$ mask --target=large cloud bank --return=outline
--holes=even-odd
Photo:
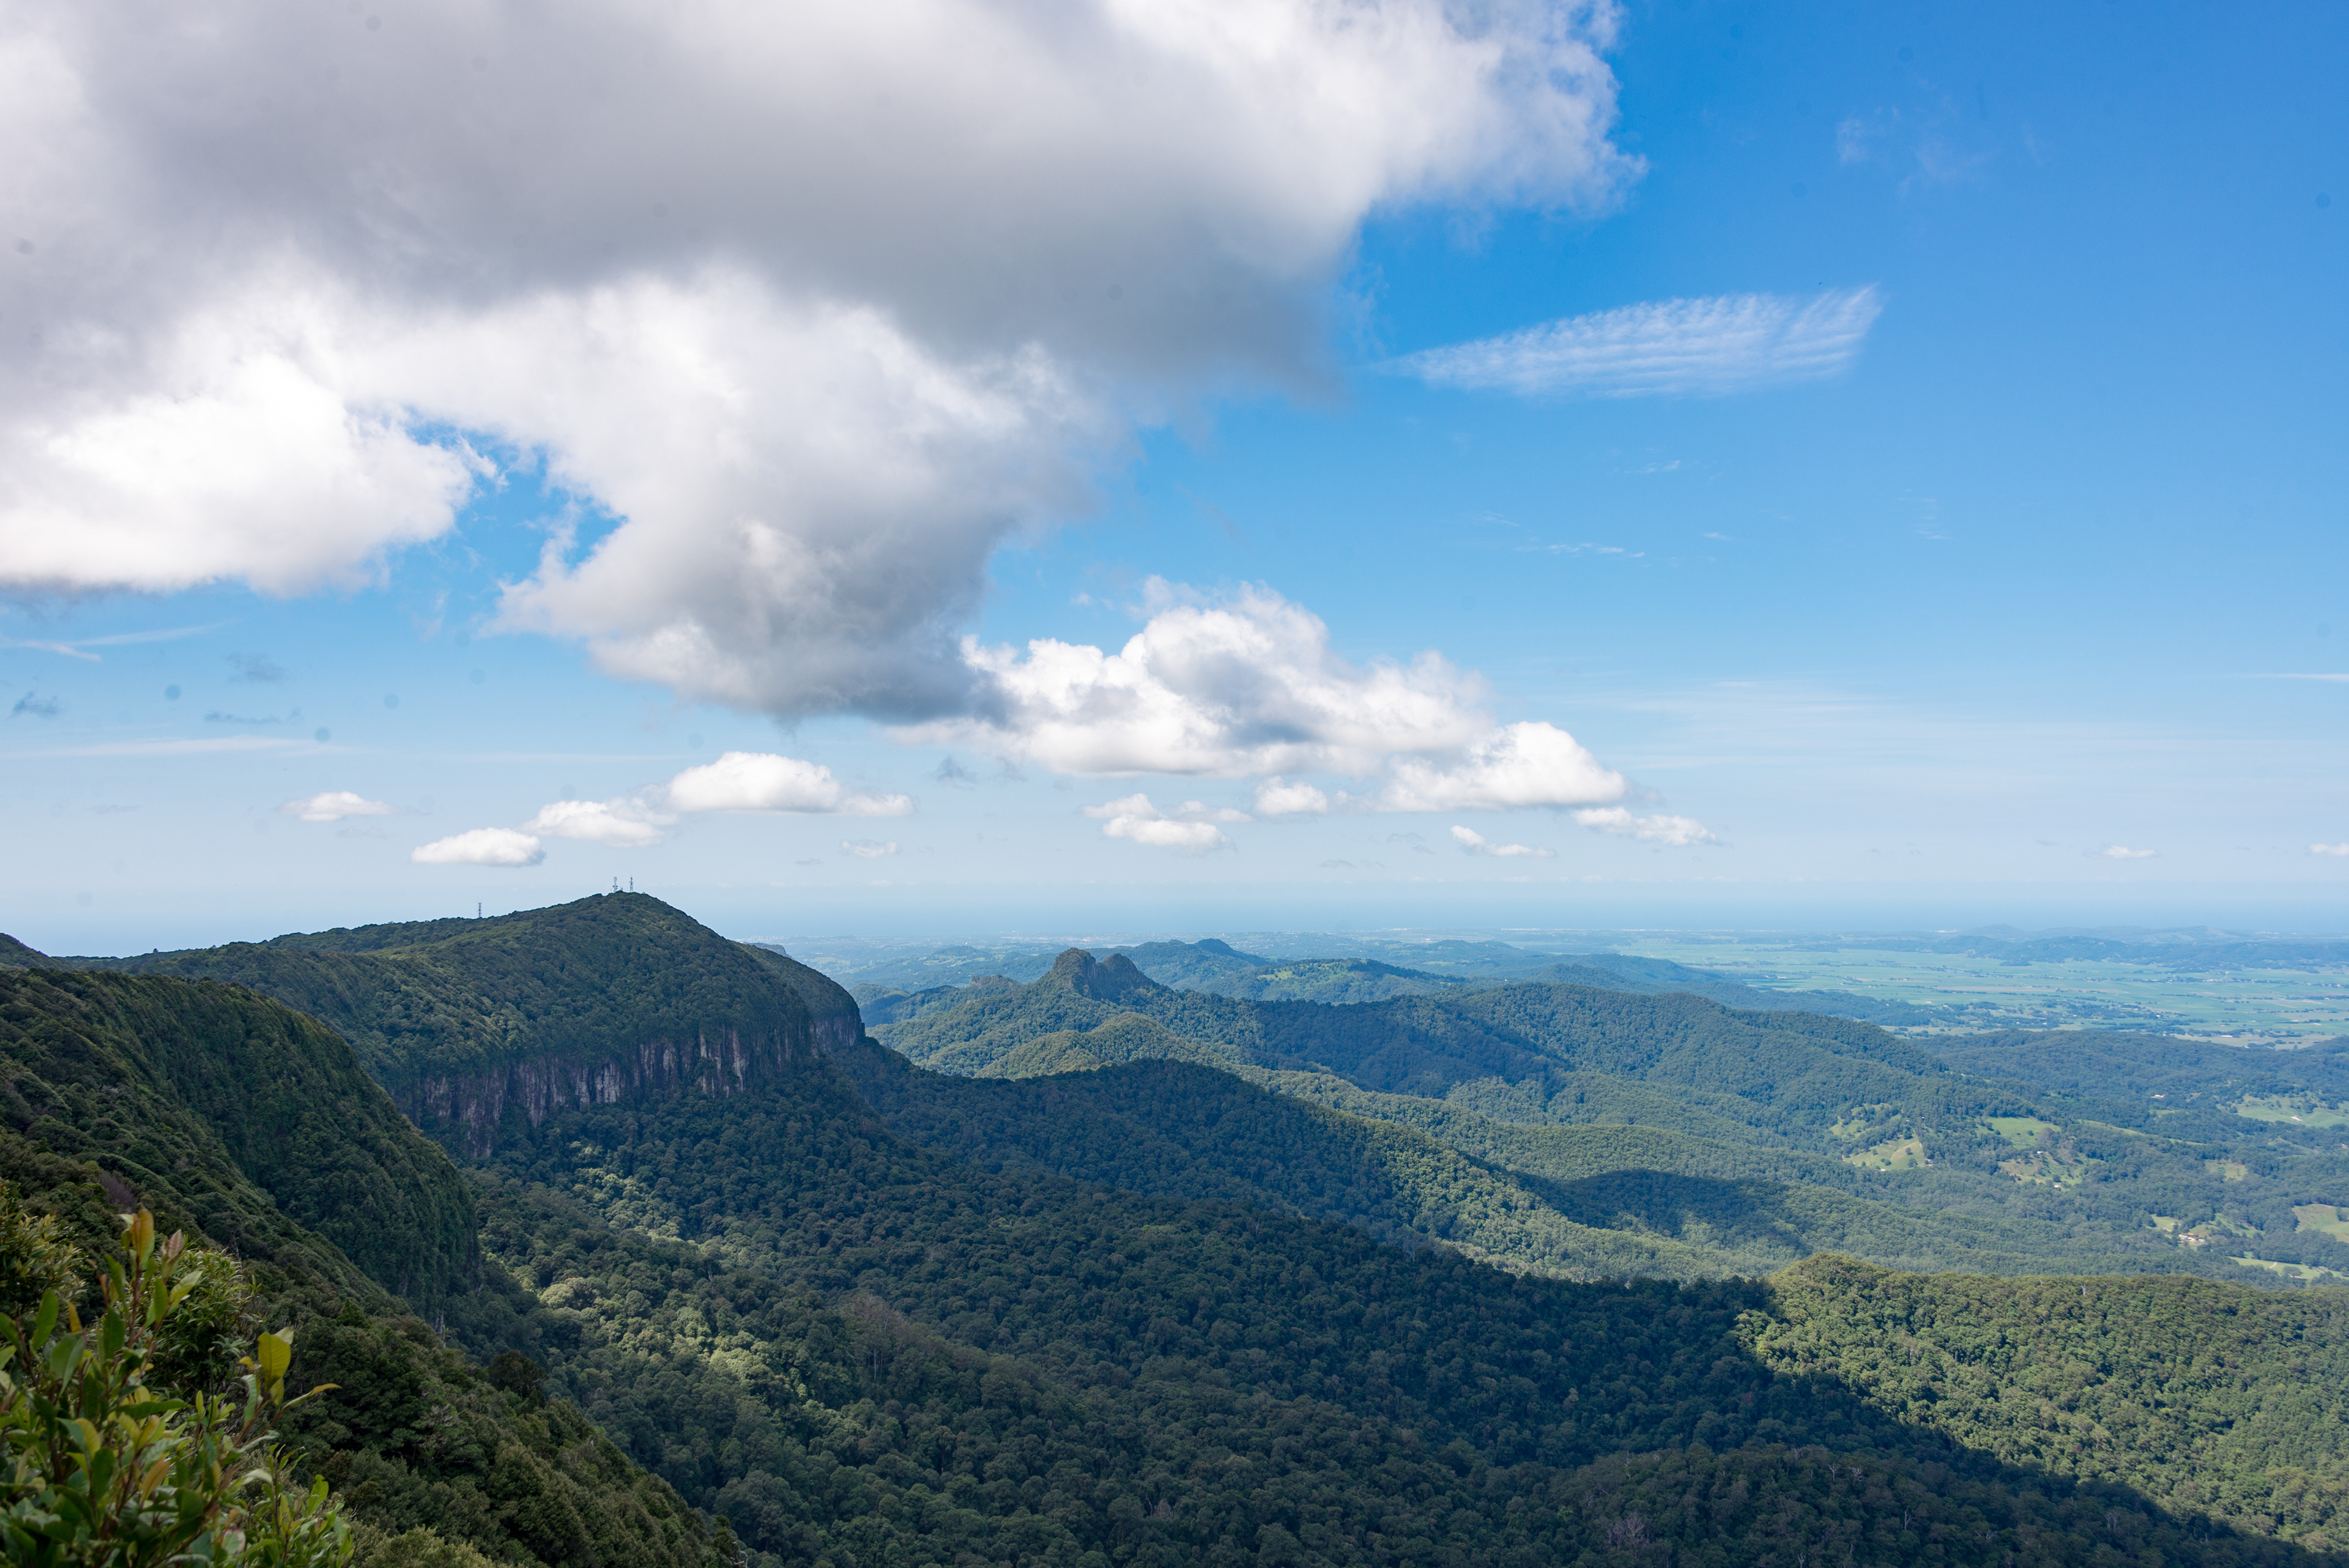
[[[504,602],[506,624],[584,641],[608,671],[779,717],[846,710],[910,720],[969,711],[1002,677],[968,666],[958,647],[996,545],[1065,514],[1134,422],[1234,379],[1294,384],[1313,375],[1320,300],[1366,216],[1392,204],[1599,202],[1619,182],[1604,5],[1361,0],[893,0],[858,6],[746,6],[705,0],[419,0],[397,7],[59,3],[14,6],[0,24],[0,581],[21,591],[164,590],[228,579],[285,594],[369,578],[389,550],[440,535],[493,467],[518,452],[616,524],[588,544],[560,539]],[[1272,734],[1228,744],[1278,752]]]

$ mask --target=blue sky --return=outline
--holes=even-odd
[[[853,237],[943,213],[916,262],[809,245],[793,227],[823,198],[793,186],[761,230],[704,218],[683,183],[601,243],[590,213],[564,246],[507,255],[504,219],[439,223],[455,284],[367,249],[367,200],[286,174],[263,221],[225,196],[164,206],[143,182],[69,214],[38,178],[6,197],[23,240],[4,315],[46,346],[5,390],[21,482],[0,496],[0,699],[15,843],[0,927],[50,951],[118,950],[563,899],[628,878],[737,933],[1323,928],[2192,923],[2340,930],[2349,827],[2340,436],[2349,337],[2343,17],[2324,5],[1797,8],[1671,4],[1524,22],[1563,88],[1423,83],[1414,44],[1323,77],[1351,44],[1306,29],[1271,69],[1166,39],[1102,43],[1267,126],[1219,155],[1160,151],[1150,93],[1092,112],[1141,150],[1131,209],[1054,205],[1059,154],[1032,151],[968,201],[927,182],[950,153],[918,126],[832,224]],[[668,366],[738,351],[726,395],[776,409],[751,479],[722,491],[692,402],[604,384],[611,317],[566,303],[593,286]],[[1055,709],[1031,639],[1113,655],[1146,627],[1161,637],[1154,710]],[[302,493],[313,431],[378,464],[269,534],[214,455],[249,440],[273,495]],[[218,275],[181,293],[75,265],[75,244],[202,234]],[[709,544],[750,517],[823,566],[750,613],[727,596],[746,568]],[[429,181],[461,154],[397,129],[440,108],[390,66],[376,99],[339,110]],[[342,403],[329,425],[292,391],[236,392],[266,344],[295,341]],[[1296,109],[1299,82],[1382,82],[1400,71],[1345,139]],[[126,422],[205,396],[241,412],[185,452]],[[837,39],[788,39],[916,91],[943,65]],[[1411,113],[1454,139],[1371,167],[1345,151]],[[154,161],[169,132],[93,89],[93,132]],[[1823,299],[1861,325],[1799,365],[1785,319]],[[1035,303],[939,279],[1052,270],[1079,280]],[[234,127],[215,130],[239,192],[281,178]],[[1660,307],[1692,299],[1770,336],[1743,348]],[[592,46],[511,32],[476,74]],[[156,348],[134,373],[64,327],[97,324]],[[48,29],[63,69],[104,73],[105,37]],[[1609,331],[1682,356],[1662,372],[1588,348]],[[119,472],[140,462],[227,497],[208,508]],[[819,128],[894,134],[848,99]],[[264,79],[303,64],[263,50],[230,63]],[[905,358],[937,367],[910,426]],[[458,25],[421,6],[368,36]],[[941,36],[991,8],[931,5]]]

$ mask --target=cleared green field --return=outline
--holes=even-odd
[[[2235,1114],[2256,1120],[2283,1122],[2321,1128],[2349,1127],[2349,1111],[2336,1106],[2326,1106],[2278,1096],[2248,1096],[2235,1107]]]
[[[2011,1146],[2020,1148],[2037,1147],[2042,1133],[2054,1135],[2062,1130],[2057,1125],[2032,1116],[1987,1117],[1984,1125]]]

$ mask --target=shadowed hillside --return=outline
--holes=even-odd
[[[618,982],[579,956],[633,942],[629,971],[668,967],[667,996],[799,1021],[808,1048],[778,1053],[724,1093],[689,1073],[613,1081],[503,1119],[467,1157],[480,1213],[481,1282],[450,1331],[476,1358],[509,1355],[484,1378],[420,1326],[399,1329],[337,1308],[302,1342],[345,1384],[308,1438],[326,1474],[395,1522],[440,1513],[503,1552],[564,1562],[608,1532],[658,1527],[659,1485],[724,1515],[758,1567],[854,1563],[2299,1562],[2337,1530],[2349,1446],[2331,1390],[2349,1373],[2344,1293],[2252,1291],[2208,1282],[1997,1281],[1889,1272],[1824,1256],[1766,1281],[1700,1276],[1816,1250],[1828,1234],[1874,1241],[1933,1212],[1899,1184],[1909,1175],[1852,1162],[1907,1128],[2002,1117],[1987,1137],[2039,1106],[1843,1020],[1733,1012],[1690,996],[1641,997],[1564,985],[1336,1005],[1249,1002],[1154,984],[1123,959],[1065,954],[1038,982],[984,989],[922,1023],[960,1015],[964,1037],[933,1033],[975,1071],[1029,1054],[1033,1078],[944,1075],[850,1035],[854,1004],[823,975],[741,950],[661,907],[608,898],[503,921],[488,949],[383,932],[357,952],[264,944],[292,961],[340,962],[350,1017],[409,1020],[391,1061],[610,1043],[596,997]],[[535,1367],[614,1447],[553,1414],[470,1451],[419,1446],[419,1421],[444,1407],[527,1420]],[[2058,1221],[1999,1229],[1950,1204],[1929,1244],[2006,1268],[2014,1237],[2055,1245]],[[598,1474],[616,1490],[600,1524],[562,1525],[563,1509],[503,1513],[497,1487],[534,1478],[588,1522]],[[535,1000],[538,1034],[485,1030],[493,981]],[[1599,1119],[1638,1105],[1677,1110],[1702,1131]]]

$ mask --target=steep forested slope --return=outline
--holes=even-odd
[[[575,1409],[502,1391],[405,1308],[464,1317],[514,1288],[481,1257],[474,1191],[440,1150],[408,1126],[342,1041],[313,1020],[240,989],[206,981],[33,969],[0,973],[0,1176],[34,1210],[59,1217],[89,1254],[112,1256],[120,1210],[149,1206],[164,1227],[233,1251],[251,1266],[265,1323],[297,1329],[294,1391],[335,1382],[340,1388],[295,1413],[287,1435],[367,1521],[399,1529],[429,1524],[503,1561],[704,1565],[716,1549],[708,1530],[670,1491],[596,1437]]]
[[[871,1049],[835,1057],[866,1098],[901,1136],[994,1169],[1040,1169],[1143,1192],[1236,1200],[1356,1224],[1407,1244],[1441,1242],[1488,1262],[1584,1279],[1635,1274],[1677,1279],[1769,1272],[1820,1251],[1845,1252],[1907,1269],[2023,1272],[2116,1270],[2167,1262],[2175,1254],[2155,1237],[2130,1250],[2036,1218],[1940,1211],[1924,1218],[1846,1163],[1790,1149],[1713,1142],[1626,1125],[1526,1127],[1491,1120],[1446,1103],[1368,1096],[1330,1076],[1239,1071],[1254,1083],[1191,1064],[1150,1061],[1015,1084],[925,1074]],[[1351,1115],[1314,1114],[1315,1102]]]
[[[1537,986],[1324,1008],[1167,992],[1121,961],[1068,957],[1046,983],[970,998],[983,1068],[1062,1033],[1048,1066],[1169,1038],[1237,1071],[1156,1059],[1027,1081],[940,1077],[844,1036],[854,1005],[804,965],[746,954],[679,918],[611,898],[511,921],[477,971],[467,929],[415,943],[395,929],[269,944],[283,959],[387,961],[339,969],[351,1017],[404,1019],[412,1054],[462,1054],[502,973],[547,1016],[595,1029],[600,943],[635,944],[629,965],[675,967],[720,1018],[729,999],[830,1046],[764,1056],[724,1095],[698,1075],[646,1075],[503,1116],[484,1145],[454,1139],[478,1181],[483,1282],[449,1322],[469,1350],[524,1355],[476,1372],[420,1326],[323,1312],[301,1342],[347,1383],[314,1437],[330,1473],[393,1523],[445,1517],[544,1560],[628,1561],[616,1531],[694,1547],[693,1521],[631,1461],[730,1521],[763,1568],[802,1563],[1542,1563],[1635,1562],[2289,1563],[2333,1540],[2349,1441],[2335,1407],[2301,1386],[2349,1372],[2340,1294],[2082,1279],[2029,1283],[1889,1275],[1820,1258],[1778,1279],[1580,1282],[1479,1266],[1453,1247],[1503,1234],[1664,1261],[1807,1251],[1817,1235],[1951,1211],[1938,1244],[1963,1246],[1968,1187],[1847,1160],[1891,1139],[2040,1106],[1854,1023],[1728,1012],[1698,1000]],[[1687,1129],[1604,1121],[1630,1106],[1677,1108]],[[553,1026],[537,1038],[558,1063],[579,1059]],[[1984,1258],[2021,1231],[1980,1226]],[[557,1401],[534,1403],[532,1361]],[[563,1412],[569,1399],[617,1449]],[[2260,1435],[2296,1422],[2292,1448]]]
[[[1101,961],[1074,949],[1030,986],[993,988],[885,1031],[885,1041],[919,1064],[951,1072],[977,1072],[1016,1046],[1049,1033],[1095,1028],[1122,1012],[1135,1012],[1236,1063],[1272,1068],[1319,1067],[1372,1090],[1437,1096],[1464,1083],[1489,1078],[1514,1085],[1580,1070],[1742,1098],[1816,1120],[1820,1113],[1918,1092],[1920,1079],[1942,1079],[2002,1108],[2022,1103],[1956,1079],[1931,1054],[1861,1023],[1804,1013],[1741,1013],[1682,994],[1641,995],[1576,986],[1519,984],[1435,996],[1409,996],[1345,1007],[1307,1002],[1255,1002],[1159,986],[1120,956]]]
[[[478,1265],[472,1195],[442,1154],[414,1131],[336,1037],[309,1018],[228,986],[112,975],[33,971],[0,973],[0,1110],[10,1142],[94,1165],[110,1179],[125,1207],[148,1202],[171,1224],[184,1225],[251,1259],[302,1269],[344,1290],[367,1294],[367,1281],[431,1313],[472,1286]]]
[[[480,1153],[552,1106],[653,1083],[696,1085],[712,1093],[736,1088],[778,1060],[816,1049],[812,1021],[790,987],[774,984],[760,957],[647,896],[614,894],[502,919],[373,927],[104,961],[116,970],[222,980],[248,986],[321,1020],[342,1034],[405,1113],[436,1139]]]
[[[1833,1292],[1787,1309],[1762,1284],[1599,1286],[1507,1276],[1441,1251],[1383,1248],[1359,1231],[1219,1204],[1165,1200],[1009,1169],[997,1175],[906,1148],[881,1127],[823,1064],[777,1101],[567,1109],[498,1156],[492,1243],[577,1336],[549,1362],[632,1450],[776,1554],[1038,1555],[1128,1551],[1142,1562],[1252,1562],[1267,1550],[1311,1562],[1569,1562],[1635,1531],[1705,1539],[1725,1563],[1846,1546],[1874,1561],[1939,1543],[1957,1561],[2087,1562],[2116,1539],[2187,1561],[2230,1560],[2226,1532],[2151,1508],[2132,1488],[2206,1486],[2220,1509],[2284,1488],[2257,1454],[2137,1440],[2127,1418],[2145,1385],[2075,1379],[2069,1407],[2107,1435],[2094,1468],[2107,1490],[2074,1492],[2058,1467],[2014,1463],[1952,1440],[1904,1389],[1863,1389],[1764,1347],[1789,1334],[1866,1336],[1873,1302],[1843,1317]],[[2326,1316],[2298,1324],[2296,1348],[2238,1334],[2237,1372],[2260,1387],[2342,1361],[2343,1324]],[[2218,1286],[2170,1307],[2225,1327],[2280,1299]],[[2273,1527],[2295,1535],[2326,1528],[2329,1493],[2302,1485]],[[594,1231],[587,1213],[678,1240],[665,1259]],[[2336,1423],[2315,1440],[2328,1457],[2345,1446]],[[2236,1471],[2223,1490],[2200,1469],[2216,1460]]]
[[[1411,1126],[1520,1179],[1522,1190],[1574,1224],[1692,1246],[1715,1268],[1775,1266],[1815,1250],[1847,1251],[1895,1266],[2013,1272],[2152,1269],[2230,1276],[2349,1277],[2349,1234],[2330,1218],[2349,1204],[2349,1153],[2310,1110],[2333,1090],[2324,1058],[2274,1051],[2205,1059],[2214,1048],[2124,1037],[1992,1036],[1905,1041],[1853,1020],[1778,1011],[1741,1012],[1685,994],[1635,995],[1586,986],[1518,982],[1344,1007],[1249,1002],[1160,987],[1120,961],[1071,952],[1030,986],[1002,983],[934,1005],[879,1033],[918,1062],[950,1073],[1030,1076],[1152,1056],[1205,1063],[1334,1109]],[[1683,1135],[1651,1166],[1582,1169],[1587,1136],[1536,1130],[1617,1124]],[[1503,1249],[1496,1255],[1549,1267],[1562,1253]],[[2308,1105],[2244,1101],[2257,1092],[2299,1095]]]
[[[688,1044],[724,1034],[751,1039],[791,1036],[807,1024],[790,993],[761,982],[759,959],[655,898],[619,893],[510,917],[372,927],[110,961],[57,961],[138,972],[216,979],[249,986],[317,1017],[345,1035],[377,1080],[394,1086],[554,1057],[588,1063],[632,1054],[649,1040]]]
[[[2205,1113],[2230,1108],[2248,1096],[2310,1095],[2327,1102],[2349,1100],[2349,1041],[2305,1050],[2253,1050],[2208,1042],[2133,1033],[2069,1030],[2055,1032],[2006,1031],[1923,1039],[1918,1042],[1961,1072],[2030,1083],[2064,1096],[2106,1103],[2133,1126],[2151,1126],[2165,1115]]]

